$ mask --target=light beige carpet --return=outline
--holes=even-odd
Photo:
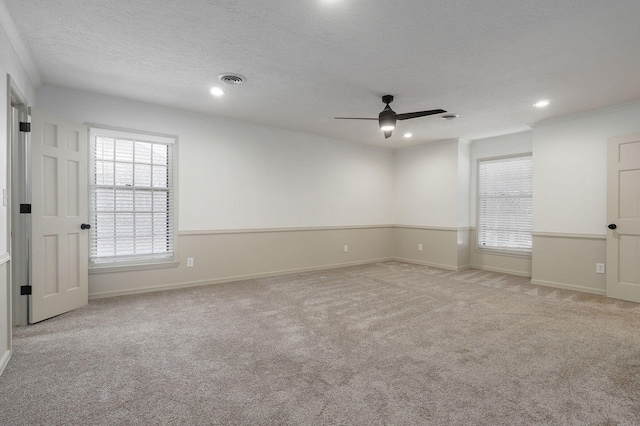
[[[475,270],[455,272],[397,262],[384,263],[93,301],[89,306],[36,325],[15,329],[14,356],[0,379],[0,423],[8,425],[178,424],[281,425],[443,425],[456,424],[517,425],[521,424],[640,425],[640,306],[592,295],[529,285],[529,279]]]

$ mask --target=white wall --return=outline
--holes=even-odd
[[[469,140],[455,139],[400,149],[395,152],[395,211],[397,227],[394,240],[394,256],[402,260],[452,269],[465,268],[469,266],[469,176],[470,172],[469,159]]]
[[[458,196],[458,219],[457,226],[461,228],[469,227],[471,222],[470,215],[470,187],[471,183],[470,152],[470,147],[471,141],[460,139],[458,145],[458,188],[457,192]]]
[[[532,269],[532,283],[604,294],[606,290],[606,275],[596,273],[595,264],[606,262],[607,146],[609,137],[632,133],[640,131],[640,104],[636,103],[592,112],[585,114],[537,124],[532,132],[534,187],[534,225]]]
[[[395,220],[396,224],[420,226],[454,228],[458,228],[458,139],[427,144],[396,150],[395,155]]]
[[[8,168],[7,157],[9,139],[8,130],[8,110],[10,103],[10,96],[8,92],[7,75],[10,75],[14,83],[30,103],[34,98],[34,89],[11,44],[8,39],[3,27],[0,27],[0,165],[0,194],[3,187],[8,189],[8,179],[7,172]],[[9,356],[10,352],[11,320],[10,316],[11,300],[11,287],[9,279],[7,236],[8,236],[8,215],[7,208],[0,203],[0,258],[8,260],[0,266],[0,372],[2,371]]]
[[[64,89],[43,86],[37,92],[38,106],[70,120],[178,136],[178,164],[179,264],[176,268],[90,274],[89,291],[91,297],[140,292],[280,273],[373,261],[392,257],[392,228],[381,226],[392,224],[393,178],[393,151],[214,117]],[[318,230],[283,231],[282,228],[322,228]],[[186,268],[186,257],[194,257],[194,267]],[[347,230],[321,227],[354,227]],[[342,251],[345,244],[350,246],[348,253]]]
[[[570,117],[563,121],[536,126],[533,130],[534,180],[534,232],[572,233],[583,234],[606,234],[607,164],[607,138],[640,131],[640,104],[635,103],[607,110],[596,111],[581,117]]]
[[[38,106],[72,120],[175,135],[179,137],[179,231],[202,230],[369,225],[392,223],[393,171],[393,151],[368,147],[341,141],[219,118],[190,113],[74,91],[44,86],[38,90]]]

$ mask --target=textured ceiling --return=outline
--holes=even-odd
[[[398,0],[192,0],[184,2],[161,0],[3,0],[32,56],[44,84],[76,89],[384,147],[396,147],[456,137],[475,139],[527,129],[528,123],[608,106],[640,100],[640,0]],[[333,120],[334,116],[376,117],[383,107],[380,95],[394,94],[393,108],[397,113],[439,108],[461,115],[458,120],[444,121],[435,116],[400,122],[392,138],[385,140],[375,121]],[[242,86],[223,85],[216,77],[223,72],[241,73],[249,80]],[[216,99],[209,94],[209,87],[222,84],[228,95]],[[547,109],[533,109],[530,104],[545,97],[553,101]],[[411,141],[401,137],[406,130],[415,134]]]

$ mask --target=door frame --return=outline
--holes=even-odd
[[[29,297],[20,295],[20,286],[29,284],[28,242],[29,224],[28,215],[22,215],[18,213],[20,203],[28,203],[28,182],[29,178],[26,157],[28,146],[28,133],[13,131],[13,126],[12,108],[16,108],[19,114],[18,118],[20,122],[29,122],[30,110],[27,99],[22,93],[12,78],[8,75],[8,115],[7,120],[9,136],[7,146],[7,187],[10,188],[8,204],[8,247],[11,258],[8,270],[10,286],[12,290],[12,303],[11,326],[28,325],[28,309]]]

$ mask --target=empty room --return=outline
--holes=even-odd
[[[592,425],[637,425],[640,417],[640,1],[533,1],[407,0],[139,1],[0,0],[0,189],[0,425],[194,424],[199,425]]]

